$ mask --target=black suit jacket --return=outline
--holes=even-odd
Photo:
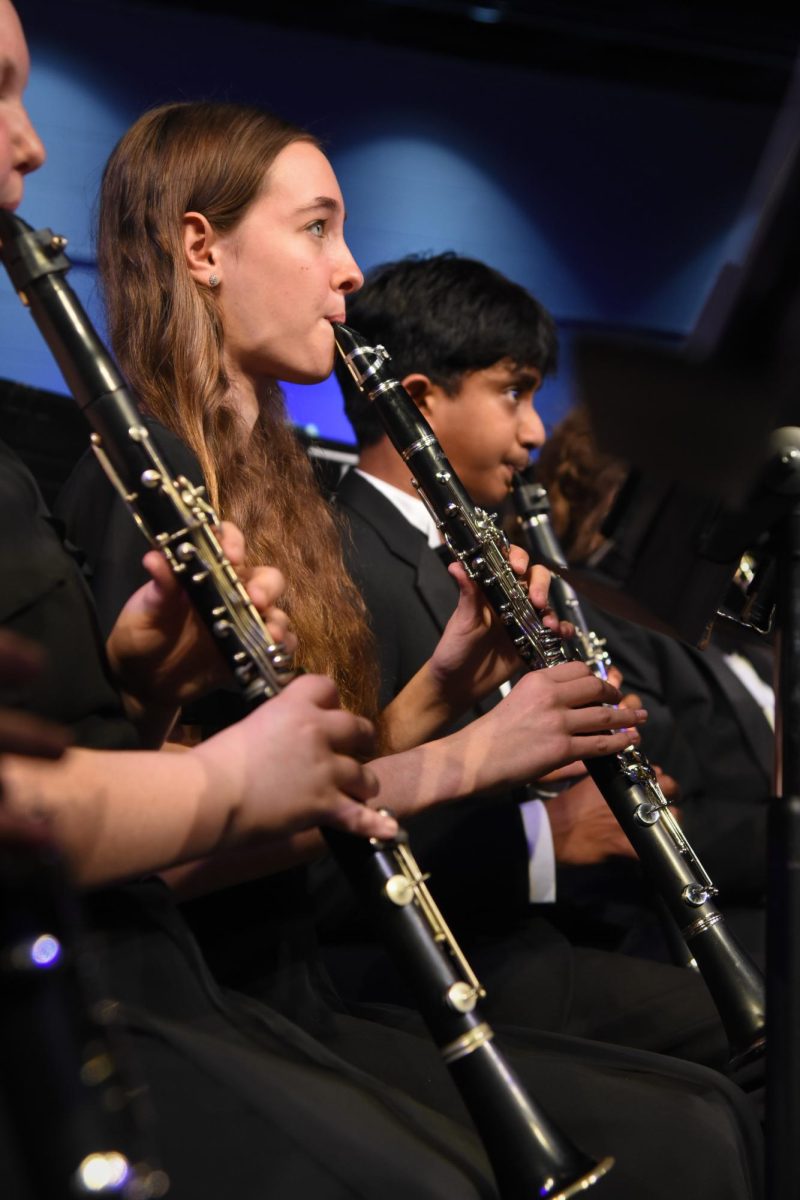
[[[766,831],[767,802],[770,795],[773,735],[761,708],[724,660],[723,651],[712,645],[705,652],[608,614],[587,603],[583,605],[591,627],[606,638],[611,658],[624,674],[624,689],[640,695],[650,715],[642,731],[642,745],[650,760],[674,776],[680,784],[683,827],[691,843],[721,891],[722,902],[747,903],[759,901],[765,889]]]
[[[380,652],[382,703],[387,704],[430,657],[455,606],[458,589],[445,564],[424,538],[378,490],[353,471],[344,476],[336,495],[337,508],[348,518],[343,540],[347,565],[364,597]],[[434,876],[436,894],[450,916],[492,925],[497,914],[523,914],[528,908],[528,856],[527,843],[516,797],[510,794],[486,800],[478,798],[451,808],[444,806],[417,817],[410,826],[415,852]],[[499,693],[463,716],[459,727],[493,706],[499,698]]]

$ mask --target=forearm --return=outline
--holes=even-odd
[[[387,707],[383,710],[381,724],[383,744],[388,753],[397,753],[419,746],[440,734],[456,720],[466,708],[466,703],[456,704],[437,681],[429,663],[425,663]]]
[[[371,765],[380,785],[378,802],[405,818],[441,802],[519,785],[584,758],[617,753],[627,745],[639,741],[634,727],[646,718],[645,710],[609,707],[619,702],[619,691],[592,676],[583,664],[561,664],[549,671],[528,673],[498,705],[463,729],[435,741],[379,759]]]
[[[133,877],[206,855],[223,845],[236,807],[220,771],[212,773],[198,755],[180,754],[71,750],[56,764],[8,756],[0,768],[4,807],[12,814],[45,821],[68,860],[77,883],[88,887]]]
[[[241,850],[217,854],[210,858],[185,863],[160,872],[162,877],[174,891],[180,900],[192,899],[240,883],[260,878],[285,869],[312,861],[324,854],[326,847],[321,833],[317,830],[309,830],[284,838],[280,838]]]
[[[384,710],[382,716],[383,741],[387,752],[398,752],[413,748],[439,736],[458,721],[468,710],[506,683],[511,669],[504,669],[496,660],[492,660],[490,672],[481,671],[466,679],[462,673],[448,675],[438,670],[433,659],[428,659]]]
[[[160,870],[222,852],[244,849],[326,824],[365,837],[393,837],[396,825],[363,803],[375,794],[376,780],[362,764],[375,743],[370,723],[338,708],[334,685],[323,677],[307,675],[292,683],[280,696],[214,737],[182,753],[73,750],[53,765],[16,757],[0,762],[0,786],[10,812],[47,821],[72,866],[78,883],[89,886]]]
[[[468,729],[423,745],[387,755],[369,764],[379,781],[379,793],[372,806],[387,807],[404,821],[437,804],[460,800],[474,794],[499,788],[503,783],[496,768],[488,768],[479,739],[470,739]]]

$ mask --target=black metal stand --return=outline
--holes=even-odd
[[[768,1041],[767,1068],[767,1200],[780,1200],[800,1196],[800,942],[800,429],[776,431],[781,435],[769,474],[772,490],[787,497],[788,511],[775,528],[775,549],[778,566],[777,620],[780,642],[776,696],[777,723],[776,751],[777,755],[776,796],[772,802],[768,828],[768,903],[767,980]]]

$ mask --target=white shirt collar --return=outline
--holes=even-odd
[[[757,702],[762,710],[766,719],[774,732],[775,724],[775,697],[774,690],[761,679],[751,662],[743,655],[735,651],[724,655],[727,665]]]
[[[442,544],[442,538],[430,513],[421,499],[409,494],[397,487],[356,467],[354,471],[386,497],[400,512],[408,522],[421,532],[426,538],[429,546],[436,548]]]

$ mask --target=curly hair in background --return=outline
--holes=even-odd
[[[558,424],[540,452],[537,464],[537,479],[547,490],[551,506],[553,525],[568,560],[574,563],[587,561],[603,542],[600,527],[627,472],[625,464],[599,450],[594,439],[588,411],[580,406],[575,408]]]

